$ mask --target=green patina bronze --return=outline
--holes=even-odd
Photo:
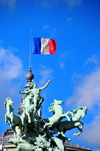
[[[86,110],[87,112],[87,107],[77,107],[79,108],[72,111],[69,111],[65,114],[61,106],[62,102],[64,101],[54,99],[54,102],[50,105],[49,110],[49,112],[52,112],[53,116],[43,120],[41,116],[42,108],[41,106],[44,99],[40,94],[40,90],[41,91],[47,87],[52,80],[49,80],[47,84],[43,87],[39,88],[36,88],[36,82],[31,81],[30,87],[26,88],[24,92],[20,91],[19,92],[20,94],[24,94],[22,105],[23,109],[23,113],[22,116],[16,116],[13,111],[14,109],[12,108],[13,102],[10,98],[6,98],[6,102],[4,104],[5,108],[7,108],[7,112],[5,116],[5,120],[6,124],[10,124],[10,125],[14,132],[14,138],[9,139],[9,142],[14,144],[17,148],[12,150],[19,151],[66,151],[66,150],[63,144],[65,140],[71,141],[69,140],[72,140],[68,138],[63,134],[68,130],[70,130],[76,127],[79,131],[79,133],[74,133],[75,136],[79,136],[82,132],[83,125],[83,121],[80,121],[81,118],[85,118]],[[66,118],[66,121],[62,121],[63,118]],[[54,133],[55,134],[57,135],[55,137]]]

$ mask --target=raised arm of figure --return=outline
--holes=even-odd
[[[20,94],[28,94],[29,92],[30,91],[25,92],[19,91]]]
[[[40,91],[46,88],[52,80],[49,80],[47,84],[43,87],[39,88]]]

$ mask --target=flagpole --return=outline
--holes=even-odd
[[[31,34],[30,43],[30,47],[29,60],[29,68],[31,68],[31,54],[33,50],[33,46],[32,37],[32,27],[31,29]]]

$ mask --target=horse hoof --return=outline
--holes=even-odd
[[[40,133],[44,131],[43,130],[41,127],[39,130]]]
[[[32,123],[30,122],[32,121],[28,120],[29,123]]]
[[[23,135],[22,138],[23,139],[27,139],[29,137],[27,135]]]
[[[68,141],[71,141],[71,139],[68,139]]]
[[[75,133],[72,135],[77,136],[77,134]]]

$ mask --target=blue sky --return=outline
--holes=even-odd
[[[6,112],[3,105],[6,97],[10,97],[14,102],[15,113],[17,114],[17,109],[19,108],[20,100],[23,97],[17,92],[20,90],[24,91],[24,86],[27,82],[25,77],[27,73],[29,66],[30,37],[31,31],[31,27],[33,27],[33,36],[38,37],[55,39],[57,42],[57,49],[55,55],[32,55],[31,67],[34,75],[34,79],[37,83],[37,88],[45,85],[49,79],[53,80],[47,88],[48,89],[43,90],[42,95],[45,99],[42,106],[43,110],[42,115],[43,119],[51,116],[47,109],[54,99],[65,101],[62,106],[65,112],[69,111],[73,109],[77,108],[77,105],[83,106],[85,105],[89,108],[85,119],[83,120],[85,124],[84,123],[83,133],[78,137],[73,136],[73,132],[78,132],[77,128],[66,133],[66,136],[70,137],[72,142],[91,149],[96,148],[100,149],[100,1],[98,0],[92,1],[88,0],[49,0],[51,1],[44,0],[38,1],[40,0],[0,0],[0,111],[0,126],[1,124],[0,134],[7,128],[10,126],[5,125],[4,119],[4,115]]]

